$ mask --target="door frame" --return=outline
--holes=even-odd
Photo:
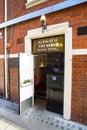
[[[59,35],[64,34],[65,36],[65,57],[64,72],[64,100],[63,107],[64,105],[63,110],[63,117],[68,120],[72,119],[71,118],[71,103],[72,87],[72,27],[69,27],[69,22],[65,22],[63,23],[51,25],[47,27],[47,31],[43,33],[42,32],[42,28],[32,29],[34,30],[29,30],[27,31],[27,35],[25,37],[25,53],[32,54],[32,39],[40,38],[45,37]]]

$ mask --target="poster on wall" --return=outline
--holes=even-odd
[[[33,76],[34,78],[33,74],[34,76],[33,71],[33,55],[28,55],[25,53],[19,53],[19,88],[20,86],[19,90],[20,94],[19,93],[20,97],[20,112],[24,111],[25,108],[26,110],[29,104],[29,101],[30,99],[33,100],[34,92],[34,87]],[[31,102],[33,102],[32,100]]]

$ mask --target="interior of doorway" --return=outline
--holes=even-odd
[[[34,55],[34,88],[35,102],[35,106],[46,109],[46,58],[47,60],[46,56],[47,58],[46,54],[37,54],[39,55]]]

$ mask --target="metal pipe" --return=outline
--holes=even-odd
[[[7,48],[6,50],[7,44],[7,27],[5,27],[4,30],[4,55],[5,67],[4,65],[5,69],[5,96],[6,100],[8,98],[7,85],[7,81],[8,83],[7,78]],[[5,21],[6,23],[7,21],[7,0],[5,0],[5,16],[4,14],[5,18],[4,17]]]

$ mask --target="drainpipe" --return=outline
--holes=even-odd
[[[7,46],[7,27],[5,27],[4,30],[4,54],[5,66],[4,65],[5,69],[5,96],[6,100],[8,97],[7,84],[8,80],[7,82],[7,48],[6,50]],[[5,16],[4,14],[5,18],[4,16],[5,22],[7,22],[7,0],[5,0]]]

